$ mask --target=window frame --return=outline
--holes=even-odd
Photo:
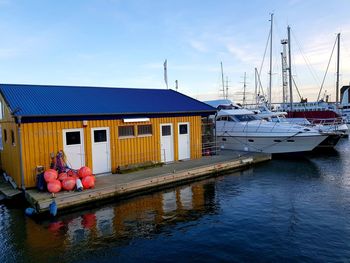
[[[140,137],[146,137],[153,136],[153,125],[151,124],[139,124],[141,125],[137,125],[137,136]],[[140,134],[140,132],[139,128],[143,126],[147,126],[150,127],[150,133]]]
[[[79,131],[67,131],[65,134],[65,138],[66,136],[65,141],[66,140],[65,142],[67,146],[76,145],[81,145],[82,143],[82,139],[81,132]],[[67,135],[70,133],[78,133],[79,135],[79,143],[71,143],[71,142],[70,138],[69,140],[68,139]],[[68,144],[68,141],[70,142]]]
[[[4,134],[3,135],[4,139],[4,143],[7,143],[8,140],[7,135],[7,129],[5,129],[3,130]]]
[[[118,126],[118,139],[122,139],[133,138],[137,137],[135,135],[135,125],[125,125],[121,126]],[[120,135],[120,129],[128,127],[130,128],[131,126],[133,130],[133,135]]]
[[[11,142],[12,146],[16,146],[15,138],[15,134],[13,129],[11,129]]]

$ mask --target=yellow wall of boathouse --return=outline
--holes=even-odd
[[[63,150],[63,129],[73,129],[82,128],[84,132],[85,165],[93,169],[91,128],[109,127],[110,139],[111,168],[114,173],[118,166],[125,166],[133,164],[138,164],[152,161],[156,163],[161,162],[160,143],[160,125],[169,123],[173,124],[174,152],[175,161],[178,160],[178,123],[190,123],[190,158],[195,159],[200,158],[202,153],[201,120],[201,116],[184,116],[180,117],[150,118],[149,122],[135,123],[124,123],[123,120],[89,120],[86,127],[83,126],[83,121],[43,122],[22,124],[22,154],[24,171],[25,187],[35,187],[36,177],[36,166],[42,166],[46,169],[49,168],[51,160],[50,153]],[[136,136],[129,138],[118,138],[118,126],[140,125],[141,124],[152,124],[152,135],[148,136]],[[11,173],[13,173],[17,184],[20,185],[19,155],[17,151],[18,156],[14,159],[18,163]],[[4,170],[7,170],[12,165],[8,162],[4,162]],[[4,151],[1,155],[7,155]],[[128,176],[126,174],[117,176]],[[15,155],[15,151],[10,154]],[[6,160],[11,157],[7,156]]]

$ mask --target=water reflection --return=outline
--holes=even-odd
[[[64,262],[84,262],[124,260],[145,261],[188,261],[188,258],[211,262],[231,261],[233,255],[235,261],[310,261],[321,254],[320,261],[342,260],[350,257],[350,229],[348,223],[350,219],[349,156],[349,143],[341,144],[337,153],[331,152],[321,155],[315,153],[302,157],[288,156],[239,172],[186,185],[92,209],[59,216],[54,220],[37,221],[24,217],[23,209],[14,209],[8,206],[0,206],[0,248],[0,262]]]
[[[210,179],[201,182],[168,190],[163,192],[151,194],[147,196],[137,197],[130,200],[125,200],[113,205],[108,205],[102,208],[69,214],[61,216],[53,221],[48,221],[36,222],[31,219],[27,218],[25,228],[27,233],[26,244],[35,262],[43,261],[64,255],[67,251],[71,251],[70,258],[85,258],[86,256],[79,253],[80,249],[87,250],[91,250],[107,246],[127,244],[131,240],[137,237],[152,238],[153,235],[178,222],[193,221],[208,213],[215,213],[219,207],[215,200],[215,179]],[[43,248],[47,249],[51,252],[42,251]]]

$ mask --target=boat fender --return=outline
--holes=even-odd
[[[26,216],[30,216],[29,217],[34,215],[35,213],[36,215],[36,210],[34,208],[30,207],[29,207],[25,209],[25,212]]]
[[[57,205],[54,199],[50,204],[49,207],[50,215],[54,217],[57,215]]]
[[[83,190],[83,186],[82,182],[78,177],[76,180],[76,188],[78,192],[82,191]]]
[[[41,174],[37,174],[37,187],[38,191],[45,191],[47,190],[47,186],[46,182],[44,178],[44,173],[39,173]]]

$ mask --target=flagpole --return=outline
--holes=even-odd
[[[167,58],[164,63],[164,79],[166,86],[167,90],[168,89],[168,85],[167,70]]]

